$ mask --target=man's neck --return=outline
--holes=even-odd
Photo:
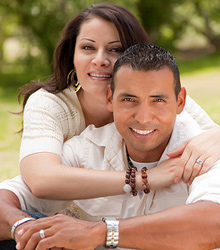
[[[171,137],[171,134],[165,141],[156,148],[152,150],[146,151],[138,150],[140,151],[138,151],[131,147],[130,149],[128,146],[126,146],[127,148],[128,153],[131,159],[134,161],[142,163],[150,163],[159,161],[162,155],[168,144]]]

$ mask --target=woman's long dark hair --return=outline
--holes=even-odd
[[[53,61],[54,69],[54,73],[50,79],[44,82],[37,81],[24,85],[18,95],[19,102],[22,95],[24,96],[23,105],[23,110],[30,95],[39,89],[42,88],[52,93],[58,93],[67,88],[67,76],[70,71],[74,68],[73,61],[74,54],[75,48],[76,38],[79,34],[80,28],[83,22],[94,17],[99,17],[114,24],[118,31],[123,49],[125,50],[132,45],[139,43],[145,43],[150,41],[147,34],[141,25],[133,14],[125,8],[121,6],[107,3],[94,5],[86,9],[68,22],[64,28],[62,34],[61,38],[56,47],[54,52]]]

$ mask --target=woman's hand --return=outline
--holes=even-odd
[[[160,189],[178,182],[182,178],[182,174],[183,170],[178,164],[180,159],[179,157],[174,157],[176,158],[171,158],[163,161],[154,168],[150,169],[147,171],[148,175],[148,184],[150,189],[153,190]]]
[[[97,222],[93,222],[85,221],[73,218],[65,215],[60,214],[55,216],[39,219],[32,223],[31,226],[25,229],[23,228],[17,233],[21,236],[17,245],[17,249],[30,250],[63,249],[93,249],[99,245],[104,244],[106,233],[106,227],[105,223],[101,221]],[[40,230],[44,230],[45,238],[42,239],[40,235]]]
[[[220,128],[215,127],[187,141],[175,149],[174,151],[167,153],[168,156],[173,158],[174,157],[181,156],[178,165],[183,168],[183,174],[182,178],[185,183],[191,184],[195,177],[199,175],[203,174],[209,170],[213,163],[217,161],[220,157]]]

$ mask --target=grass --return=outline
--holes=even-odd
[[[219,71],[220,67],[220,51],[218,52],[207,55],[195,56],[195,58],[193,59],[184,59],[186,60],[181,59],[181,57],[177,55],[176,57],[181,74],[181,75],[185,76],[186,75],[201,75],[214,72]],[[186,58],[188,58],[187,55]]]
[[[8,111],[13,111],[17,110],[18,112],[18,106],[16,103],[3,101],[1,98],[0,104],[1,108],[0,113],[0,163],[1,161],[0,170],[0,180],[2,180],[13,177],[19,173],[18,159],[19,155],[20,138],[21,138],[20,134],[16,133],[17,132],[21,125],[21,117],[12,114]]]
[[[205,110],[216,123],[220,125],[220,97],[219,99],[220,93],[220,52],[218,52],[213,54],[196,57],[195,59],[191,60],[182,60],[177,58],[178,63],[181,75],[181,81],[183,86],[187,88],[187,93]]]
[[[21,110],[17,100],[17,96],[20,86],[32,79],[30,74],[24,73],[22,71],[15,73],[1,73],[0,76],[0,130],[0,181],[13,177],[19,173],[19,150],[21,137],[21,133],[17,133],[21,128],[22,121],[22,117],[18,115],[13,114],[12,112],[16,113]]]
[[[17,94],[20,86],[37,77],[29,72],[25,72],[17,69],[17,71],[6,70],[0,74],[0,136],[0,181],[13,177],[19,173],[19,168],[18,164],[20,141],[21,137],[20,134],[16,133],[21,127],[22,118],[9,112],[16,112],[21,111],[17,101]],[[182,85],[186,87],[188,93],[211,117],[214,121],[220,125],[220,69],[220,53],[214,53],[216,54],[201,57],[188,61],[177,59],[181,73]]]

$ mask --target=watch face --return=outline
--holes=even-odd
[[[101,219],[105,222],[106,221],[117,221],[119,219],[112,217],[104,217]]]

